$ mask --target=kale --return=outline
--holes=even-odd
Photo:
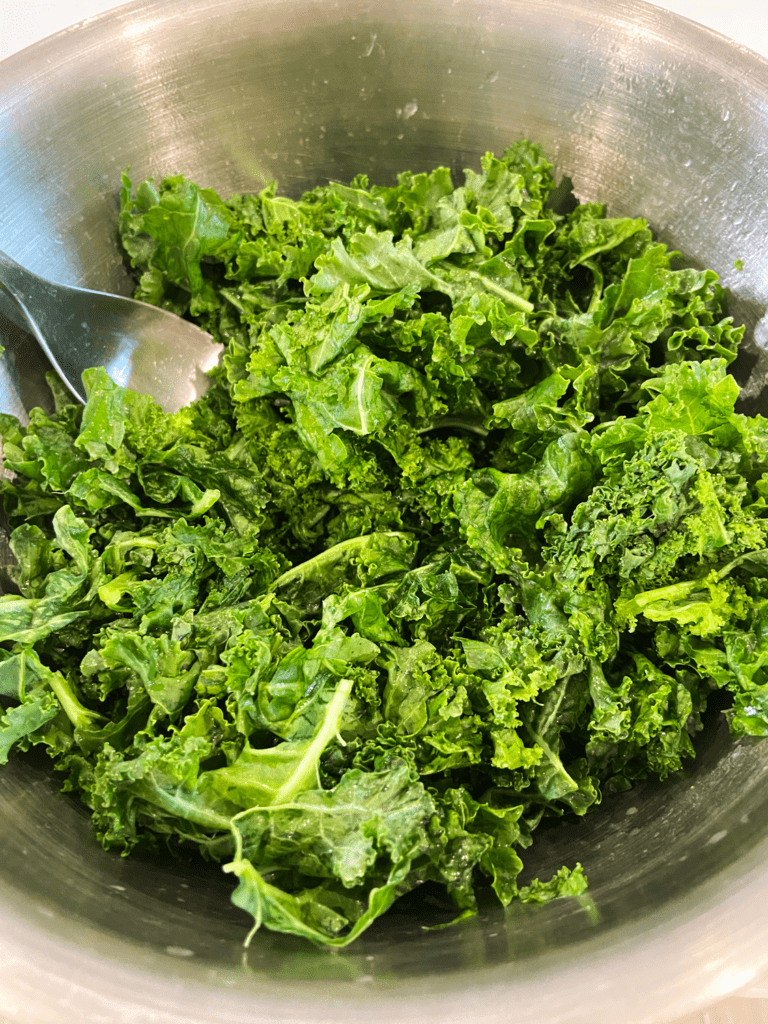
[[[13,475],[1,483],[18,592],[0,597],[0,760],[40,743],[90,810],[101,843],[125,852],[166,842],[198,850],[238,878],[233,900],[263,926],[334,946],[350,943],[401,895],[426,881],[442,883],[462,917],[475,912],[477,886],[490,885],[503,904],[581,894],[587,882],[578,863],[545,881],[519,885],[522,857],[543,817],[584,813],[641,778],[669,776],[690,758],[710,692],[727,690],[732,735],[768,736],[768,421],[735,414],[738,387],[726,371],[740,343],[715,273],[682,268],[641,219],[611,218],[595,203],[561,214],[551,207],[552,168],[536,145],[520,142],[454,187],[447,169],[401,175],[394,187],[329,183],[295,201],[277,196],[274,187],[227,201],[179,176],[122,188],[121,241],[138,277],[137,296],[194,318],[227,346],[206,396],[173,415],[113,383],[102,368],[86,373],[87,404],[81,410],[55,388],[55,411],[32,410],[28,426],[0,417],[5,466]]]

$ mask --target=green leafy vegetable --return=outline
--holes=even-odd
[[[461,917],[475,912],[477,886],[489,885],[503,904],[579,895],[587,885],[580,864],[522,885],[523,856],[542,817],[583,813],[641,778],[673,774],[690,756],[710,691],[723,687],[733,698],[726,713],[734,735],[768,736],[768,425],[733,411],[739,388],[725,370],[740,343],[715,274],[677,267],[641,219],[611,218],[595,203],[561,215],[547,203],[555,181],[539,147],[521,142],[454,185],[447,170],[401,175],[393,187],[329,183],[293,201],[266,190],[226,201],[180,177],[123,187],[119,228],[143,298],[196,318],[227,346],[206,397],[174,415],[115,385],[100,368],[86,373],[87,405],[81,410],[58,394],[54,413],[33,410],[28,427],[0,417],[5,465],[15,476],[1,483],[18,591],[0,597],[0,758],[41,743],[89,808],[104,846],[124,850],[168,841],[218,860],[238,881],[232,899],[261,925],[336,946],[351,942],[401,895],[426,881],[443,885]]]

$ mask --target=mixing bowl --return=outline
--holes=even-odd
[[[748,326],[745,351],[735,368],[747,412],[763,407],[768,278],[768,64],[711,33],[642,3],[553,0],[139,0],[32,47],[0,65],[0,247],[41,275],[93,288],[128,292],[131,286],[116,245],[116,197],[121,169],[130,165],[133,179],[179,171],[225,194],[263,186],[272,177],[286,194],[362,172],[386,184],[402,169],[478,167],[481,154],[524,136],[540,141],[580,198],[605,200],[612,214],[645,214],[658,235],[696,265],[712,265],[733,293],[733,313]],[[244,952],[247,918],[228,903],[232,883],[214,870],[107,855],[95,842],[84,809],[58,790],[43,758],[15,758],[0,774],[0,1013],[26,1024],[185,1024],[499,1021],[532,1024],[664,1021],[749,985],[768,963],[768,742],[730,740],[721,713],[713,707],[695,764],[664,785],[649,783],[608,801],[585,820],[542,826],[528,864],[543,877],[564,862],[582,861],[591,882],[590,900],[562,900],[543,907],[483,907],[478,917],[439,932],[420,928],[431,913],[428,894],[394,910],[348,950],[331,953],[263,931]],[[10,320],[3,320],[0,409],[20,415],[45,399],[42,357]]]

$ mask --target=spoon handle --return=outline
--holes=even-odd
[[[44,300],[47,282],[17,263],[0,249],[0,289],[4,308],[12,305],[17,315],[10,318],[19,325],[32,332],[47,351],[47,345],[35,318],[40,302]],[[19,322],[19,312],[23,317],[23,321]]]
[[[4,318],[23,330],[29,332],[29,325],[28,318],[22,313],[16,300],[12,298],[10,293],[2,284],[0,279],[0,317]]]
[[[81,402],[85,401],[82,389],[77,387],[79,373],[67,363],[66,352],[54,352],[49,345],[47,331],[50,327],[50,322],[59,316],[60,288],[21,266],[0,249],[0,287],[3,297],[8,297],[23,316],[25,323],[18,325],[25,327],[34,337],[72,395]],[[18,323],[18,317],[13,319]]]
[[[25,306],[30,303],[34,304],[36,294],[40,293],[41,289],[45,289],[46,281],[20,265],[0,249],[0,286],[18,302]]]
[[[16,306],[21,308],[28,317],[26,306],[29,299],[29,293],[28,280],[32,275],[0,249],[0,286],[6,295],[10,296]]]

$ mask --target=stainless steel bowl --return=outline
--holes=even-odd
[[[134,178],[180,171],[224,193],[260,187],[272,177],[290,195],[331,177],[347,179],[358,171],[388,183],[400,169],[477,166],[481,154],[524,135],[542,142],[579,197],[605,200],[614,214],[645,214],[663,240],[721,273],[751,340],[736,370],[748,409],[760,408],[766,373],[768,278],[768,64],[705,30],[634,0],[370,0],[139,0],[35,46],[0,65],[0,248],[42,275],[99,289],[129,290],[115,242],[119,172],[130,164]],[[697,761],[682,777],[614,798],[583,821],[541,830],[531,867],[543,873],[579,858],[589,874],[593,906],[568,899],[543,907],[487,908],[475,919],[445,931],[425,932],[408,912],[393,913],[348,950],[332,954],[264,931],[244,954],[245,916],[229,906],[229,882],[217,874],[107,855],[95,844],[85,812],[58,790],[43,760],[15,759],[0,775],[0,1013],[26,1024],[207,1024],[381,1021],[615,1024],[669,1020],[747,985],[768,963],[768,743],[731,741],[715,709]],[[2,322],[7,353],[0,364],[0,408],[20,414],[41,399],[42,360],[10,323]]]

